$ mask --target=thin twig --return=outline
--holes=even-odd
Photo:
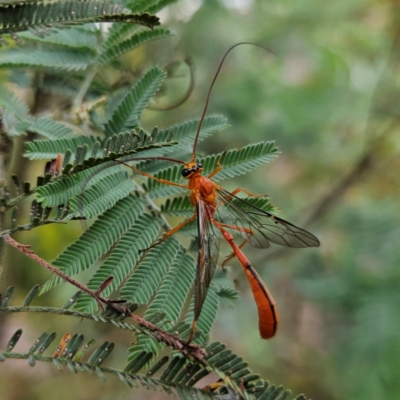
[[[149,330],[148,334],[155,339],[168,345],[186,355],[192,357],[201,363],[206,364],[205,359],[204,361],[205,350],[194,344],[189,344],[182,339],[162,330],[161,328],[142,318],[133,313],[125,307],[117,304],[111,300],[103,297],[98,294],[67,275],[37,255],[31,250],[29,245],[23,245],[12,239],[9,235],[5,235],[4,240],[10,245],[53,273],[71,284],[95,299],[104,310],[104,304],[105,304],[122,314],[127,315],[141,325]]]
[[[3,118],[3,113],[0,108],[0,198],[3,198],[3,189],[6,183],[7,168],[9,165],[12,143],[10,139],[7,134],[7,127]],[[0,287],[1,289],[4,269],[3,260],[4,262],[4,241],[0,239]],[[0,231],[3,229],[4,225],[5,214],[7,210],[7,207],[0,205]]]
[[[0,238],[4,237],[4,236],[12,234],[21,231],[29,231],[33,229],[34,228],[55,223],[58,224],[66,224],[66,222],[62,220],[58,219],[49,219],[47,220],[41,221],[35,224],[33,224],[19,225],[14,228],[5,230],[4,231],[0,231]]]
[[[87,92],[97,72],[97,68],[93,67],[88,73],[85,78],[75,99],[73,103],[72,110],[76,109],[80,107]]]
[[[10,235],[4,235],[4,240],[10,245],[29,257],[50,271],[54,274],[60,277],[65,281],[69,282],[80,290],[86,293],[92,297],[96,299],[96,300],[103,309],[105,305],[102,303],[108,304],[108,300],[100,296],[98,296],[91,290],[78,282],[50,264],[34,253],[34,251],[30,249],[31,245],[23,245],[12,239]]]

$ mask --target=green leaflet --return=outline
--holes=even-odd
[[[164,197],[184,192],[188,192],[187,189],[169,185],[163,184],[159,182],[149,178],[143,186],[145,190],[151,198],[157,198]],[[157,178],[179,183],[184,184],[186,183],[183,178],[181,173],[182,171],[182,165],[175,164],[171,167],[160,172],[161,173],[154,174]]]
[[[22,120],[29,120],[32,118],[29,113],[29,109],[26,103],[16,96],[5,86],[1,84],[0,89],[0,104],[3,109],[7,110],[11,113],[14,114],[17,119]]]
[[[201,331],[206,335],[210,333],[213,324],[216,318],[219,304],[219,299],[218,292],[219,288],[212,281],[207,293],[201,309],[201,312],[197,322],[196,329]],[[192,324],[194,315],[194,302],[192,301],[188,312],[185,318],[185,322]]]
[[[100,56],[96,59],[96,63],[100,66],[103,65],[108,64],[117,58],[126,53],[150,41],[166,37],[171,36],[170,31],[160,28],[155,29],[150,31],[148,30],[142,31],[135,34],[129,38],[121,42],[117,43],[113,39],[114,45],[110,46],[112,45],[106,41],[100,50]]]
[[[129,355],[128,353],[127,361],[131,361],[140,356],[141,353],[145,351],[145,352],[150,353],[154,356],[158,354],[163,347],[160,343],[158,343],[155,339],[143,334],[138,334],[137,337],[138,343],[132,346],[128,349]]]
[[[22,32],[17,34],[25,40],[29,40],[54,45],[64,46],[68,48],[79,50],[92,51],[96,48],[97,44],[97,32],[85,30],[77,28],[71,28],[67,30],[56,31],[50,35],[42,36],[38,36],[38,34],[34,34],[31,32]]]
[[[134,23],[152,27],[159,24],[158,17],[147,14],[131,14],[129,10],[118,4],[107,1],[90,1],[84,2],[77,0],[71,0],[45,4],[41,3],[20,4],[7,8],[2,8],[0,15],[0,34],[24,31],[30,28],[36,28],[39,34],[41,28],[47,25],[56,23],[63,24],[84,24],[90,22],[108,22],[117,21]]]
[[[88,284],[89,289],[95,290],[110,276],[114,277],[112,283],[102,292],[102,296],[108,297],[132,272],[141,256],[140,250],[149,247],[157,236],[160,226],[160,221],[148,214],[142,214],[119,240],[112,252],[102,265],[98,269]],[[94,312],[98,304],[94,299],[84,293],[75,304],[75,308],[83,311]]]
[[[177,320],[180,315],[182,309],[188,293],[193,282],[195,269],[196,267],[194,258],[188,254],[180,254],[169,269],[154,299],[150,304],[145,314],[145,318],[155,313],[165,312],[166,318],[172,321]]]
[[[110,176],[122,174],[127,178],[127,174],[126,171],[121,171],[121,165],[116,165],[106,170],[102,169],[101,166],[96,167],[99,171],[98,173],[94,173],[95,169],[91,169],[80,172],[74,175],[62,176],[63,179],[51,182],[44,186],[42,186],[37,189],[38,197],[38,201],[41,202],[43,207],[53,207],[58,205],[67,204],[73,196],[80,195],[86,190],[96,184],[107,176]]]
[[[112,24],[108,32],[107,36],[101,46],[101,52],[103,52],[110,48],[114,47],[125,40],[138,31],[138,27],[134,25],[128,24]]]
[[[85,136],[76,136],[78,137],[66,138],[62,138],[50,140],[35,140],[31,142],[26,142],[25,146],[27,150],[24,156],[32,160],[45,159],[53,159],[59,154],[65,154],[69,150],[75,151],[78,146],[82,146],[86,144],[91,147],[93,146],[95,142],[94,138]],[[62,131],[58,131],[61,137]],[[39,131],[38,133],[43,133]]]
[[[161,211],[165,214],[171,216],[177,216],[190,217],[194,212],[194,207],[190,202],[188,196],[184,197],[176,197],[172,199],[167,199],[165,203],[161,205]]]
[[[157,136],[158,140],[166,140],[171,131],[173,135],[172,138],[180,143],[173,149],[163,149],[163,154],[165,155],[173,152],[175,154],[179,151],[185,150],[191,152],[194,138],[196,133],[199,122],[199,118],[195,120],[187,121],[183,123],[172,125],[171,127],[159,131]],[[229,126],[225,117],[221,115],[212,115],[204,118],[200,133],[199,140],[200,141],[212,135],[213,133],[221,131],[228,128]]]
[[[105,126],[104,131],[108,137],[133,128],[138,125],[140,115],[150,100],[159,89],[162,82],[166,75],[159,67],[154,67],[145,74],[142,78],[125,96],[114,111],[111,117]]]
[[[177,2],[177,0],[133,0],[129,6],[132,11],[135,12],[146,12],[154,14],[155,13],[166,7],[166,6]]]
[[[27,48],[22,48],[24,49],[10,50],[2,53],[2,57],[0,59],[0,68],[31,67],[54,69],[60,71],[81,71],[86,69],[92,62],[93,58],[88,52],[78,52],[65,49],[55,49],[50,52],[48,51],[33,51]]]
[[[109,250],[130,227],[143,211],[143,204],[131,195],[119,201],[113,208],[107,211],[94,222],[85,232],[58,257],[54,260],[52,264],[58,267],[67,275],[72,276],[91,267],[99,258]],[[44,285],[41,293],[45,293],[63,281],[59,277],[54,277]]]
[[[176,155],[182,152],[186,154],[191,152],[192,148],[193,140],[195,136],[199,120],[192,120],[179,124],[175,124],[168,128],[159,131],[156,137],[156,142],[166,141],[171,133],[172,131],[172,140],[179,142],[172,147],[164,147],[152,150],[151,156],[171,156],[172,152],[174,157],[180,157]],[[225,117],[218,115],[213,115],[205,118],[202,127],[199,138],[199,141],[210,136],[214,133],[225,129],[229,126]],[[170,162],[164,162],[156,160],[142,162],[139,169],[153,173],[156,171],[167,168],[170,164]]]
[[[57,139],[70,138],[71,140],[78,139],[73,137],[73,132],[70,128],[63,124],[52,119],[43,117],[37,119],[28,126],[29,131],[35,132],[52,140]],[[86,137],[88,143],[90,138]],[[27,145],[33,142],[26,142]]]
[[[196,328],[202,331],[207,336],[210,332],[213,324],[216,318],[219,305],[221,300],[226,303],[236,298],[238,294],[236,289],[232,288],[232,282],[228,277],[228,271],[218,268],[214,275],[209,288],[198,319]],[[185,321],[190,324],[192,324],[194,315],[194,297],[191,301],[189,309],[185,317]]]
[[[143,259],[139,264],[124,286],[121,290],[121,297],[139,304],[147,304],[158,288],[165,274],[172,264],[179,250],[179,245],[177,241],[174,237],[171,237],[146,252]]]
[[[119,200],[129,195],[130,192],[133,191],[136,185],[132,180],[129,180],[126,172],[118,173],[114,174],[109,174],[107,175],[88,190],[81,194],[74,197],[70,202],[70,211],[65,221],[78,217],[92,218],[100,214],[110,208]]]
[[[169,326],[178,319],[184,306],[187,295],[193,282],[195,270],[195,261],[192,256],[188,254],[184,254],[180,251],[165,276],[159,289],[158,289],[154,299],[149,305],[145,314],[145,319],[149,319],[153,315],[164,313]],[[128,359],[130,361],[136,357],[143,351],[150,352],[156,355],[162,347],[153,339],[145,335],[138,335],[138,344],[130,347]]]
[[[217,162],[219,159],[223,169],[212,178],[216,182],[220,180],[244,174],[258,166],[268,162],[277,156],[277,149],[272,142],[261,142],[256,144],[252,144],[238,150],[236,149],[230,150],[221,158],[222,153],[204,157],[199,160],[203,165],[204,170],[203,174],[207,176],[217,167]],[[184,189],[177,187],[166,185],[149,178],[144,186],[150,197],[155,198],[164,197],[184,191]],[[155,176],[162,179],[179,183],[186,183],[181,174],[182,166],[178,165],[174,165],[159,172]]]
[[[220,154],[205,157],[200,161],[203,163],[204,171],[204,175],[208,175],[216,168],[218,159],[219,159],[223,169],[212,179],[218,182],[218,181],[247,173],[256,167],[269,162],[277,156],[277,149],[274,145],[274,142],[263,142],[265,141],[254,144],[250,144],[240,149],[235,149],[229,150],[220,160]]]
[[[16,116],[11,112],[6,109],[3,112],[3,119],[7,127],[7,135],[10,137],[21,136],[26,134],[26,131],[30,123],[29,120],[18,120]]]

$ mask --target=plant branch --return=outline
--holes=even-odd
[[[0,232],[0,238],[20,231],[29,231],[33,229],[34,228],[39,227],[45,225],[56,223],[57,224],[63,224],[67,223],[63,221],[58,219],[49,219],[47,220],[41,221],[37,223],[33,224],[19,225],[14,228],[6,230]]]
[[[30,312],[41,313],[51,313],[61,315],[74,316],[78,317],[82,319],[89,319],[98,322],[107,323],[111,323],[119,328],[126,330],[134,331],[140,333],[147,334],[147,330],[128,323],[96,314],[91,314],[65,308],[48,307],[18,306],[8,306],[4,307],[0,307],[0,312],[5,314],[10,313]]]
[[[97,68],[96,67],[92,67],[89,71],[84,80],[76,97],[73,102],[72,109],[73,110],[79,109],[87,92],[97,72]]]
[[[7,135],[7,128],[5,122],[3,118],[3,113],[0,108],[0,198],[4,197],[3,189],[6,183],[7,169],[9,165],[9,154],[11,154],[12,141],[10,139]],[[4,241],[0,239],[0,286],[1,288],[4,269],[3,260],[4,262]],[[5,214],[8,208],[0,203],[0,231],[3,229],[4,225]]]
[[[76,372],[85,372],[90,373],[95,372],[99,369],[101,372],[117,376],[123,381],[122,377],[129,381],[137,381],[147,388],[158,389],[165,389],[168,393],[170,383],[166,384],[155,378],[137,374],[130,374],[120,369],[109,367],[94,365],[84,362],[77,362],[64,358],[57,358],[26,353],[6,352],[0,352],[1,357],[4,359],[28,359],[33,358],[38,361],[52,363],[59,365],[64,365],[73,366]],[[135,384],[131,385],[135,387]]]
[[[205,354],[205,350],[194,344],[186,342],[182,339],[162,330],[161,328],[131,312],[126,307],[116,304],[115,301],[102,297],[97,292],[93,291],[67,275],[37,255],[31,250],[29,245],[23,245],[12,239],[9,235],[5,235],[4,239],[7,243],[38,263],[40,265],[47,269],[54,274],[86,293],[97,301],[100,306],[104,309],[104,303],[121,314],[127,315],[142,326],[148,329],[147,334],[151,336],[158,341],[168,345],[174,349],[189,357],[192,357],[201,363],[205,364],[204,356]]]

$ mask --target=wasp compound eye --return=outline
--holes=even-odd
[[[190,169],[186,169],[186,168],[182,170],[182,176],[185,177],[186,177],[190,175],[192,171]]]
[[[197,168],[199,169],[203,168],[203,165],[201,163],[197,163]]]

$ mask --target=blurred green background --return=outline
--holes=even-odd
[[[210,82],[225,51],[239,41],[253,41],[270,48],[274,56],[256,47],[242,46],[229,55],[214,89],[208,113],[221,113],[228,117],[231,128],[215,135],[199,146],[199,151],[211,153],[243,146],[262,140],[274,140],[281,153],[279,158],[243,177],[223,184],[225,188],[243,187],[255,193],[268,193],[273,204],[281,209],[280,216],[314,233],[321,241],[321,248],[300,250],[282,249],[256,250],[247,245],[244,250],[276,299],[281,320],[277,336],[268,342],[259,339],[256,308],[240,266],[233,270],[240,296],[234,308],[222,307],[211,340],[221,340],[248,361],[252,369],[271,381],[318,400],[361,400],[398,399],[400,391],[400,295],[399,196],[400,192],[399,83],[400,40],[398,2],[370,0],[340,0],[333,2],[317,0],[290,1],[242,0],[183,0],[160,13],[165,25],[177,34],[173,39],[156,44],[157,53],[150,56],[160,66],[190,55],[195,69],[195,89],[188,101],[179,108],[167,113],[148,111],[144,124],[166,126],[182,120],[200,117]],[[159,393],[127,391],[116,379],[100,385],[95,377],[60,373],[44,365],[20,375],[17,364],[8,363],[1,375],[0,386],[7,389],[7,399],[20,399],[22,393],[33,399],[55,396],[60,399],[89,399],[162,398]],[[81,230],[80,224],[71,227],[40,228],[40,235],[19,234],[18,239],[25,243],[33,243],[36,251],[48,260],[53,259]],[[5,283],[18,283],[25,276],[25,289],[46,279],[48,274],[9,250],[12,268],[7,271]],[[10,318],[8,330],[40,321],[39,334],[46,324],[45,317],[20,315]],[[179,80],[170,83],[171,96],[187,85],[188,71]],[[64,329],[92,332],[97,328],[80,321]],[[73,290],[64,286],[47,294],[65,299]],[[106,340],[113,340],[111,332],[104,332]],[[45,244],[52,237],[51,249]]]

